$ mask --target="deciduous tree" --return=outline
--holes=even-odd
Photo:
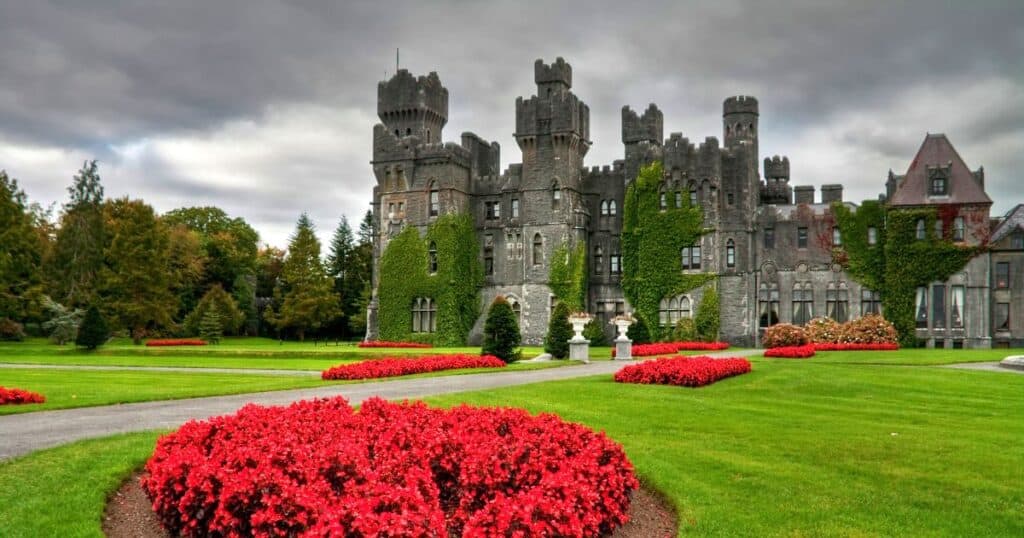
[[[33,224],[33,219],[28,209],[25,195],[14,179],[8,177],[5,172],[0,171],[0,318],[9,318],[13,320],[25,320],[37,307],[42,298],[41,249],[40,239]]]

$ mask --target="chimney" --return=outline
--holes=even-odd
[[[840,184],[829,184],[827,185],[823,185],[821,189],[822,195],[822,204],[830,204],[834,202],[843,202],[843,186]]]
[[[814,204],[815,186],[802,185],[804,186],[796,186],[793,188],[795,195],[795,204]]]

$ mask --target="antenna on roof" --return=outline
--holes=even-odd
[[[399,48],[396,48],[396,74],[399,69]]]

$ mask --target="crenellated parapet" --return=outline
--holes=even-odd
[[[431,72],[425,76],[416,77],[405,69],[401,69],[387,81],[381,81],[378,85],[378,116],[386,123],[397,115],[414,111],[420,111],[427,112],[437,117],[442,124],[447,122],[448,116],[448,91],[442,84],[436,72]]]
[[[776,155],[770,158],[766,157],[764,160],[764,177],[770,179],[789,181],[790,177],[790,165],[788,157]]]
[[[589,142],[589,107],[570,92],[562,92],[542,97],[534,96],[529,99],[517,98],[516,103],[516,136],[534,136],[544,134],[575,134],[579,139]]]
[[[739,95],[741,96],[733,96],[726,99],[723,104],[723,111],[724,115],[741,114],[758,114],[758,102],[756,98],[752,96]]]
[[[544,63],[542,59],[535,60],[535,81],[539,88],[548,88],[569,90],[572,86],[572,67],[561,57],[557,57],[554,63],[548,64]]]
[[[663,136],[663,113],[652,102],[640,116],[627,105],[622,108],[622,142],[627,144],[641,142],[648,142],[661,145]]]

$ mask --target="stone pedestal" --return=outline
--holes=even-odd
[[[615,360],[632,360],[632,341],[623,335],[621,335],[614,340],[615,344]]]
[[[1005,358],[1000,362],[1000,366],[1004,368],[1014,369],[1019,370],[1024,370],[1024,355],[1019,356],[1009,356]]]
[[[578,360],[589,364],[589,350],[590,342],[588,339],[580,337],[574,337],[568,341],[570,347],[569,360]]]

